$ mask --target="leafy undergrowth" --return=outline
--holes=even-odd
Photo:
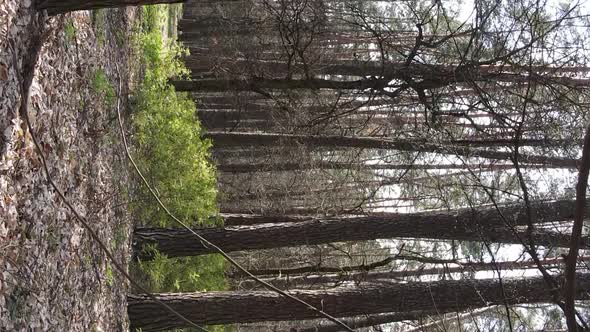
[[[179,58],[183,51],[174,41],[165,41],[162,34],[163,26],[168,24],[169,5],[145,6],[142,13],[142,27],[138,37],[144,72],[143,79],[133,98],[134,108],[132,117],[135,133],[136,158],[141,169],[149,182],[157,191],[164,204],[180,219],[193,226],[212,226],[219,222],[208,217],[216,213],[216,180],[214,167],[208,160],[211,143],[200,138],[201,130],[196,114],[196,106],[186,93],[177,93],[168,82],[168,77],[186,75],[186,70]],[[134,267],[145,274],[143,279],[150,290],[157,292],[180,292],[222,290],[228,287],[224,278],[225,265],[222,257],[215,255],[171,259],[156,253],[156,260],[140,262]],[[160,227],[180,227],[159,206],[146,187],[138,184],[134,194],[134,213],[141,224]]]

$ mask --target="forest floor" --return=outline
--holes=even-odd
[[[128,172],[116,118],[118,95],[127,96],[128,82],[133,82],[138,69],[133,60],[133,30],[136,23],[137,9],[86,11],[49,18],[35,12],[30,0],[1,0],[0,5],[0,331],[127,331],[126,301],[127,286],[95,242],[76,220],[46,179],[40,159],[22,116],[19,112],[24,60],[30,52],[36,34],[47,34],[36,68],[30,94],[29,113],[34,134],[40,142],[53,180],[80,214],[85,216],[99,236],[125,267],[128,263],[132,225],[126,208]]]

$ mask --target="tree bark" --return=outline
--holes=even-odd
[[[378,73],[370,78],[363,78],[353,81],[328,80],[324,79],[270,79],[256,78],[243,80],[224,79],[198,80],[194,81],[184,80],[175,80],[171,81],[178,91],[251,91],[255,89],[326,89],[349,90],[365,90],[369,89],[380,90],[386,87],[394,80],[405,80],[409,77],[420,80],[413,87],[420,89],[435,89],[458,83],[465,83],[478,81],[499,82],[505,82],[515,84],[531,81],[530,75],[511,73],[486,72],[481,70],[438,65],[421,65],[415,64],[409,67],[404,64],[390,64],[382,70],[380,64],[358,64],[354,65],[346,64],[339,66],[333,65],[330,70],[345,75],[366,77],[371,76],[370,72]],[[573,88],[586,87],[590,85],[590,80],[584,79],[577,79],[568,77],[536,75],[534,81],[543,84],[556,84],[568,86]],[[270,63],[261,61],[262,66]]]
[[[435,311],[430,312],[399,312],[370,315],[365,315],[361,317],[344,319],[340,320],[352,329],[357,329],[380,325],[390,323],[405,321],[418,320],[431,315],[437,315]],[[306,328],[292,329],[291,332],[339,332],[343,331],[342,327],[334,324],[326,323],[319,323],[315,326]]]
[[[307,266],[300,269],[306,273],[317,273],[312,275],[294,275],[300,272],[296,269],[272,270],[260,270],[264,272],[273,272],[274,275],[278,276],[280,271],[281,277],[269,278],[262,279],[281,289],[304,289],[308,287],[326,284],[331,284],[332,287],[348,281],[363,282],[369,282],[377,280],[400,280],[409,277],[416,277],[428,275],[439,275],[455,273],[464,273],[482,271],[493,271],[497,269],[502,271],[509,270],[515,270],[536,269],[537,265],[533,260],[528,261],[487,263],[471,262],[463,263],[455,262],[446,262],[444,267],[421,268],[413,270],[391,271],[360,272],[347,274],[345,270],[339,271],[335,268],[330,268],[337,271],[330,271],[325,267],[320,267],[314,271],[312,266]],[[562,257],[550,258],[541,260],[541,263],[547,268],[560,267],[564,262]],[[247,280],[240,282],[241,289],[249,289],[260,288],[259,284],[251,280]],[[590,261],[590,256],[579,257],[579,262],[586,262]],[[404,256],[390,258],[394,260],[410,259],[410,257]],[[324,271],[335,272],[339,274],[329,273],[331,274],[318,275]],[[257,270],[248,270],[256,275]],[[267,276],[272,273],[266,273]],[[234,274],[240,277],[240,274]]]
[[[36,0],[37,8],[39,10],[47,10],[49,15],[54,15],[61,14],[73,11],[84,10],[91,10],[95,9],[119,7],[132,6],[137,6],[157,4],[168,3],[179,3],[187,0],[82,0]]]
[[[417,213],[400,214],[398,213],[378,212],[369,214],[369,216],[377,216],[394,220],[400,216],[411,219],[417,216],[428,215],[447,220],[455,218],[462,223],[470,223],[472,219],[477,219],[482,223],[486,225],[503,225],[503,221],[498,211],[494,208],[487,206],[476,212],[470,209],[460,209],[449,211]],[[305,221],[322,219],[314,215],[295,214],[281,215],[260,215],[235,211],[233,212],[220,213],[218,216],[224,220],[224,225],[229,226],[255,225],[266,223],[280,223]],[[535,211],[535,215],[532,221],[536,224],[550,222],[559,222],[573,219],[574,215],[574,209],[576,202],[573,200],[544,201],[533,202],[532,206]],[[508,204],[500,207],[501,212],[513,225],[527,225],[526,208],[521,204]],[[586,203],[586,208],[585,213],[590,213],[590,205]],[[348,220],[348,217],[341,220]]]
[[[224,220],[223,224],[226,226],[235,226],[254,225],[268,223],[279,223],[298,222],[310,220],[315,218],[311,216],[299,215],[289,215],[285,216],[277,215],[269,215],[243,214],[222,213],[218,216]]]
[[[581,238],[584,224],[584,218],[587,202],[586,195],[590,170],[590,126],[586,130],[583,150],[576,189],[576,201],[573,225],[571,235],[571,242],[569,246],[569,250],[566,261],[565,273],[564,312],[569,332],[575,332],[579,330],[577,320],[576,322],[575,298],[577,257],[579,249],[579,239]],[[587,328],[586,324],[582,329]]]
[[[303,163],[287,162],[282,163],[245,163],[223,164],[217,165],[217,170],[222,172],[237,173],[266,172],[293,171],[299,170],[322,169],[345,169],[362,170],[366,169],[377,170],[438,170],[457,169],[488,170],[500,170],[513,169],[515,165],[509,164],[468,164],[464,165],[458,164],[431,164],[427,165],[417,164],[369,164],[353,163],[331,162]],[[530,164],[526,165],[518,165],[522,168],[533,168],[537,169],[555,167],[551,165]]]
[[[212,139],[215,147],[240,146],[273,146],[277,145],[288,146],[304,145],[318,147],[344,147],[374,149],[388,149],[401,151],[422,152],[464,156],[465,157],[477,157],[496,160],[512,160],[514,154],[509,152],[476,148],[465,146],[455,146],[451,140],[448,144],[421,142],[405,140],[392,140],[368,137],[330,136],[297,135],[279,134],[208,132],[203,137]],[[519,154],[520,162],[535,164],[547,164],[567,168],[577,167],[579,161],[574,159],[536,155]],[[515,142],[502,142],[501,146],[513,146]],[[491,147],[496,145],[488,142],[481,145],[489,144]]]
[[[506,243],[521,244],[521,239],[528,238],[524,232],[513,232],[505,223],[498,211],[493,209],[479,211],[465,210],[456,215],[447,213],[397,214],[385,214],[359,217],[319,219],[292,223],[279,223],[232,227],[199,229],[198,233],[228,252],[236,251],[319,244],[346,241],[357,241],[394,238],[424,238],[466,241],[485,241],[495,243]],[[134,235],[134,243],[140,259],[150,259],[152,255],[141,250],[144,245],[155,244],[160,252],[170,257],[190,256],[216,253],[214,249],[204,245],[191,233],[184,229],[136,228]],[[561,210],[571,205],[571,201],[556,202],[536,204],[536,221],[553,221],[564,215],[571,215],[572,210]],[[567,246],[570,236],[540,231],[533,234],[536,244],[546,246]],[[509,206],[502,209],[502,214],[511,225],[526,223],[526,219],[521,206]],[[586,247],[586,239],[581,239],[581,245]],[[556,210],[546,210],[550,205]]]
[[[268,111],[257,109],[256,110],[248,109],[249,105],[247,105],[238,110],[206,110],[200,109],[197,111],[197,115],[202,123],[209,124],[217,123],[222,124],[229,121],[256,120],[269,120],[271,113]],[[231,106],[235,108],[239,106],[237,106]],[[257,105],[252,105],[254,107]]]
[[[452,84],[478,82],[500,82],[518,84],[532,80],[542,84],[559,84],[574,87],[585,87],[590,85],[590,81],[586,79],[578,79],[565,76],[558,76],[554,74],[548,74],[552,69],[545,66],[537,69],[541,74],[537,73],[532,77],[527,73],[522,71],[518,72],[507,72],[508,68],[491,68],[487,66],[482,66],[470,68],[465,68],[449,65],[423,64],[413,63],[408,66],[405,62],[393,63],[382,63],[378,61],[367,61],[328,59],[330,60],[312,64],[312,72],[316,75],[334,75],[362,77],[382,77],[388,80],[404,80],[410,77],[419,81],[424,88],[438,88]],[[272,73],[286,73],[289,68],[285,62],[260,59],[248,59],[232,57],[211,58],[197,55],[186,57],[196,63],[210,64],[210,68],[213,64],[231,68],[237,72],[249,67],[254,67],[261,71]],[[241,29],[237,26],[233,26],[231,22],[223,29],[214,24],[213,28],[205,23],[189,20],[180,20],[179,29],[186,31],[194,31],[198,33],[205,33],[212,29],[229,31]],[[246,28],[251,26],[251,22],[246,23],[236,22],[242,25],[242,30],[253,30]],[[303,63],[295,63],[295,65],[301,67]]]
[[[342,317],[391,312],[411,312],[436,310],[439,314],[502,304],[538,303],[552,301],[552,295],[546,288],[545,281],[540,276],[532,278],[504,279],[501,285],[497,279],[461,280],[450,280],[431,282],[413,282],[401,284],[376,285],[372,284],[321,291],[294,291],[289,293],[336,317]],[[265,291],[186,293],[152,294],[197,324],[208,325],[272,321],[297,320],[319,318],[318,313],[273,292]],[[186,327],[185,323],[160,305],[144,295],[128,295],[128,312],[132,330],[140,328],[144,331],[153,331]],[[579,286],[575,298],[582,299],[588,298],[587,292],[590,287],[590,274],[579,274],[578,278]]]
[[[292,275],[310,273],[341,273],[362,271],[367,272],[387,265],[395,259],[394,257],[389,257],[373,263],[357,265],[353,266],[333,267],[317,265],[299,267],[299,268],[274,269],[252,270],[247,270],[252,274],[257,276],[272,275]],[[244,274],[240,273],[231,274],[231,277],[236,277]]]
[[[386,85],[388,81],[375,79],[362,79],[354,81],[341,81],[321,79],[296,80],[282,79],[265,79],[243,80],[237,80],[231,79],[227,80],[219,79],[211,79],[209,80],[199,80],[195,81],[181,80],[171,80],[170,83],[174,86],[177,91],[253,91],[257,89],[275,89],[279,90],[302,89],[325,89],[348,90],[356,90],[377,89],[382,88]]]

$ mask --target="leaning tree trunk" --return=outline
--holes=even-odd
[[[371,240],[393,238],[423,238],[465,241],[483,241],[497,243],[508,243],[521,244],[523,239],[528,239],[528,233],[511,229],[512,224],[526,224],[526,214],[520,213],[524,207],[510,206],[504,208],[501,217],[496,209],[476,211],[462,211],[458,214],[446,213],[402,214],[389,214],[360,217],[318,219],[298,222],[265,224],[219,228],[197,229],[198,233],[227,252],[247,250],[319,244],[335,242]],[[147,245],[156,245],[159,251],[169,257],[190,256],[208,254],[217,252],[213,248],[204,244],[192,233],[184,229],[136,228],[134,235],[135,248],[140,259],[150,259],[153,255],[140,249]],[[533,205],[535,213],[534,221],[553,221],[572,214],[567,208],[572,201],[559,201],[550,203],[538,203]],[[533,232],[532,237],[537,245],[568,247],[570,236],[551,232]],[[586,239],[580,244],[586,247]],[[555,210],[546,210],[551,206]]]
[[[342,317],[391,312],[411,312],[436,310],[439,314],[501,304],[511,304],[548,302],[552,300],[551,292],[546,289],[545,279],[538,277],[532,278],[506,279],[500,284],[497,279],[463,280],[448,280],[432,282],[412,282],[403,284],[395,283],[384,285],[362,285],[358,287],[342,288],[324,291],[294,291],[289,293],[336,317]],[[209,325],[272,321],[298,320],[318,318],[318,313],[290,299],[268,291],[237,292],[226,291],[222,292],[153,294],[196,324]],[[153,331],[186,327],[186,323],[155,302],[145,295],[128,295],[128,312],[132,330],[140,328],[144,331]],[[588,299],[587,292],[590,288],[590,274],[581,274],[577,276],[579,283],[577,299]]]
[[[87,10],[117,7],[149,5],[167,3],[179,3],[187,0],[36,0],[38,10],[47,10],[49,15],[54,15],[81,10]]]

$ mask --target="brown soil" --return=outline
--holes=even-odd
[[[127,166],[120,142],[116,116],[118,94],[126,95],[129,81],[133,81],[133,32],[137,10],[133,8],[74,13],[48,18],[34,10],[30,0],[0,0],[0,331],[116,331],[127,330],[126,304],[127,284],[46,181],[39,158],[23,118],[19,113],[24,60],[30,50],[36,34],[48,33],[36,67],[30,96],[29,111],[34,134],[41,143],[52,177],[81,215],[85,216],[102,240],[126,267],[129,256],[131,223],[126,211]]]

